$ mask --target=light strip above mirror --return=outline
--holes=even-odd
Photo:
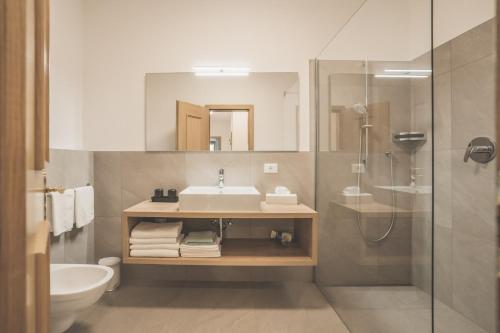
[[[193,67],[192,70],[196,76],[248,76],[250,72],[250,68],[244,67]]]
[[[427,78],[430,76],[428,75],[420,75],[402,74],[377,74],[373,76],[376,78]]]
[[[375,77],[378,78],[427,78],[432,71],[431,69],[384,69],[384,72],[389,74],[376,74]]]
[[[384,69],[384,72],[389,73],[410,74],[413,73],[430,73],[433,71],[430,69]]]

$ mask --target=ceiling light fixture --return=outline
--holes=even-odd
[[[192,70],[196,76],[248,76],[250,72],[250,68],[244,67],[193,67]]]
[[[428,75],[422,75],[404,74],[400,75],[394,74],[379,74],[375,75],[375,78],[427,78],[430,76]]]
[[[384,72],[389,73],[399,73],[403,74],[420,73],[432,73],[432,70],[430,69],[384,69]]]

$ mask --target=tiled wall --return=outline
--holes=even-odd
[[[411,127],[412,131],[422,132],[427,134],[427,141],[423,144],[416,146],[411,157],[411,167],[415,176],[417,185],[432,186],[432,76],[426,78],[411,79]],[[412,197],[412,205],[414,212],[412,219],[412,235],[411,242],[412,264],[412,284],[430,293],[432,286],[432,198],[431,194],[420,194]],[[416,68],[431,68],[431,57],[429,52],[419,57],[413,61],[409,67]]]
[[[70,188],[84,186],[88,183],[93,183],[93,153],[85,151],[64,150],[50,149],[50,163],[48,164],[47,171],[48,176],[47,181],[48,186]],[[77,229],[75,228],[70,232],[55,237],[51,235],[51,262],[56,263],[94,263],[94,224],[90,224],[82,228]]]
[[[495,300],[496,295],[495,278],[496,274],[495,163],[481,165],[470,160],[464,164],[463,159],[466,146],[472,138],[479,136],[495,137],[494,119],[495,115],[495,21],[491,20],[436,48],[434,54],[435,85],[434,89],[435,107],[435,271],[437,298],[489,332],[495,332],[496,307]],[[438,331],[445,331],[449,324],[444,314],[436,307],[436,326]]]
[[[96,203],[95,240],[97,258],[105,256],[121,256],[121,211],[130,206],[148,199],[156,187],[175,188],[179,191],[190,185],[213,185],[217,183],[219,168],[225,168],[225,185],[254,185],[263,194],[273,190],[276,185],[285,185],[298,195],[300,202],[314,208],[314,153],[303,152],[295,153],[204,153],[161,152],[157,153],[135,152],[94,152],[94,163]],[[125,278],[137,280],[245,280],[312,280],[312,268],[251,268],[229,267],[185,267],[124,265]],[[237,221],[228,230],[228,237],[266,237],[267,233],[258,223]],[[279,169],[279,174],[263,174],[263,164],[267,162],[277,162]]]

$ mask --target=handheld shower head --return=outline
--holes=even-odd
[[[367,115],[367,111],[366,106],[360,103],[355,103],[351,108],[357,113],[363,115]]]

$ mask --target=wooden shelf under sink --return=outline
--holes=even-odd
[[[318,213],[304,205],[269,205],[263,202],[260,211],[180,211],[177,203],[155,203],[146,201],[122,211],[122,254],[124,264],[184,265],[223,266],[315,266],[317,262],[317,225]],[[218,258],[187,258],[183,257],[173,258],[129,257],[129,243],[130,231],[143,218],[175,218],[184,219],[234,218],[267,221],[275,219],[290,219],[294,225],[294,235],[297,242],[289,246],[284,246],[268,239],[242,238],[225,238],[222,247],[222,256]]]

